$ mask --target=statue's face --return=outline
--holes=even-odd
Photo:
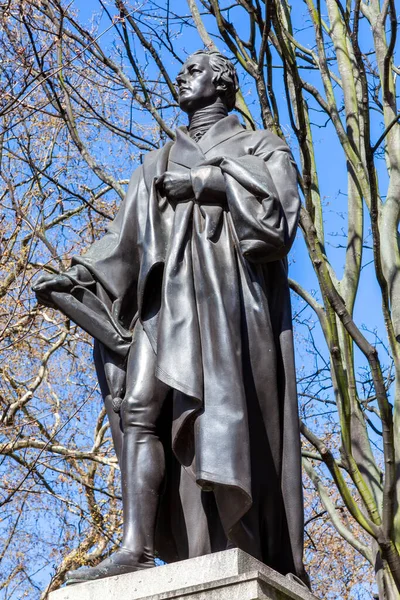
[[[180,108],[187,113],[192,113],[199,109],[214,103],[217,99],[219,95],[215,85],[212,80],[215,74],[210,65],[208,55],[195,55],[190,57],[184,64],[176,79],[178,85],[179,101]]]

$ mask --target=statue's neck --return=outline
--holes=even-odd
[[[210,127],[229,114],[225,105],[222,101],[217,102],[213,104],[200,109],[189,115],[189,125],[188,130],[191,137],[197,141],[210,129]]]

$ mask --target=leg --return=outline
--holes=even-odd
[[[124,401],[121,408],[121,415],[123,430],[122,475],[122,487],[124,518],[124,529],[122,547],[130,551],[134,556],[134,560],[154,565],[154,533],[160,492],[165,472],[165,460],[163,446],[156,432],[156,424],[169,388],[154,376],[155,356],[142,326],[138,323],[136,327],[127,367],[127,387]]]
[[[156,424],[169,388],[154,377],[155,363],[155,355],[139,321],[135,328],[127,366],[127,385],[124,401],[121,407],[121,418],[123,430],[123,440],[121,468],[124,526],[122,545],[118,551],[95,567],[80,570],[67,575],[67,583],[76,583],[116,575],[154,566],[154,537],[160,490],[163,482],[165,467],[164,450],[156,432]]]

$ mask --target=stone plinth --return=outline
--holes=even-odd
[[[184,600],[317,600],[314,596],[303,587],[289,580],[240,550],[230,550],[133,573],[65,587],[50,594],[50,600],[165,600],[169,599]]]

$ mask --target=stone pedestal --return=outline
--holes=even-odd
[[[230,550],[133,573],[65,587],[50,594],[50,600],[165,600],[169,599],[184,600],[317,600],[314,596],[303,587],[289,580],[240,550]]]

